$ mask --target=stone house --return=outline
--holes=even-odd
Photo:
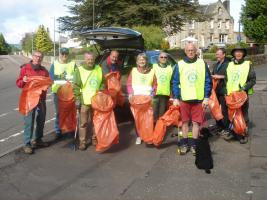
[[[205,14],[211,15],[207,21],[202,22],[192,21],[185,24],[182,31],[167,38],[170,44],[170,48],[184,47],[186,42],[181,40],[183,40],[188,37],[194,38],[198,40],[195,42],[199,48],[205,48],[211,45],[215,45],[223,47],[228,44],[236,43],[236,34],[234,34],[234,20],[230,13],[230,0],[223,0],[225,1],[218,0],[217,2],[206,5],[201,5],[200,10]]]

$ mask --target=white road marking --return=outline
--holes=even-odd
[[[10,113],[4,113],[0,115],[0,117],[6,116],[6,115]]]
[[[13,109],[13,111],[18,111],[19,109],[20,108],[17,108]]]
[[[1,139],[0,142],[0,143],[3,142],[7,141],[8,140],[13,137],[16,137],[22,134],[23,133],[25,132],[23,130],[19,132],[9,136],[6,138]],[[44,123],[46,124],[51,122],[55,120],[55,118],[53,118],[48,120]]]

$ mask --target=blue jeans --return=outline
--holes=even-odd
[[[35,134],[33,139],[36,140],[40,140],[43,136],[43,131],[45,122],[46,112],[46,104],[45,100],[40,100],[37,106],[30,112],[29,112],[27,116],[24,116],[24,142],[25,146],[30,146],[31,144],[31,140],[33,136],[34,123],[35,119],[36,112],[37,112],[36,121],[36,127]]]
[[[58,97],[56,93],[53,93],[54,106],[55,112],[55,119],[54,126],[56,134],[60,135],[61,134],[61,130],[59,126],[59,119],[58,104]]]

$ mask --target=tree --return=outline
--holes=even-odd
[[[199,4],[197,0],[115,0],[70,0],[74,2],[73,5],[68,7],[72,16],[66,16],[59,18],[61,25],[61,29],[64,31],[81,31],[91,29],[95,27],[112,26],[132,27],[135,26],[145,26],[152,25],[164,27],[168,33],[176,32],[182,30],[182,27],[187,21],[192,20],[201,21],[205,19],[205,16],[201,13]],[[93,1],[94,3],[95,16],[93,22]]]
[[[37,31],[35,39],[35,43],[36,49],[41,51],[45,53],[50,52],[53,48],[53,43],[49,36],[48,32],[43,25],[40,25]]]
[[[5,55],[11,52],[11,48],[5,40],[5,39],[2,33],[0,33],[0,55]]]
[[[161,45],[163,40],[164,40],[164,34],[163,30],[159,27],[152,25],[148,26],[134,26],[133,29],[141,33],[144,39],[145,43],[145,49],[149,50],[154,49],[161,49]]]
[[[265,0],[246,0],[246,4],[242,7],[241,20],[242,23],[244,27],[244,32],[246,36],[254,40],[259,43],[267,43],[267,1]]]
[[[27,53],[31,53],[35,48],[35,41],[36,33],[25,33],[25,34],[21,41],[22,50]]]

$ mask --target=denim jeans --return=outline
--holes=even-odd
[[[31,139],[38,140],[40,140],[43,136],[43,131],[45,122],[46,112],[46,104],[45,100],[40,100],[37,106],[30,112],[29,112],[27,116],[24,116],[24,142],[25,146],[30,146],[31,143]],[[34,127],[35,115],[36,117],[36,128],[34,138],[33,135]],[[37,117],[36,115],[37,112]]]
[[[61,130],[59,126],[59,119],[58,104],[58,97],[56,93],[53,93],[54,106],[55,112],[55,119],[54,126],[56,134],[61,134]]]

